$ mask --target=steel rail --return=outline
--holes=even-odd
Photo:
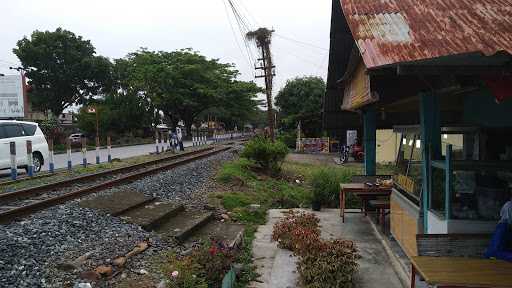
[[[84,175],[50,183],[23,189],[11,192],[0,194],[0,204],[3,204],[8,201],[37,194],[75,184],[81,182],[93,180],[99,178],[121,173],[125,173],[131,170],[138,169],[145,166],[153,165],[169,161],[204,152],[213,150],[213,147],[206,148],[184,153],[174,155],[158,159],[143,162],[128,166],[111,169],[95,173]]]
[[[231,147],[225,147],[217,149],[204,149],[207,150],[214,150],[203,153],[188,153],[187,155],[194,154],[190,157],[157,167],[147,169],[142,171],[136,172],[114,179],[70,192],[65,194],[12,209],[0,213],[0,223],[10,222],[18,217],[29,215],[35,212],[63,203],[85,195],[94,193],[119,185],[125,184],[144,177],[153,174],[184,165],[191,162],[217,154],[231,149]]]

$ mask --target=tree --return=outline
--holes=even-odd
[[[204,56],[190,49],[186,49],[170,52],[154,52],[143,49],[129,54],[126,58],[116,60],[117,72],[123,75],[120,86],[137,92],[147,98],[156,109],[162,111],[172,126],[176,126],[179,120],[184,120],[189,136],[191,131],[191,126],[198,117],[209,109],[222,109],[241,119],[240,114],[235,115],[235,110],[241,113],[239,109],[245,109],[248,114],[258,103],[252,100],[260,90],[254,83],[241,82],[236,80],[238,73],[231,64],[220,63],[217,59],[208,59]]]
[[[50,110],[56,116],[60,115],[64,109],[74,104],[83,104],[92,96],[104,93],[109,88],[111,71],[111,63],[107,58],[95,55],[95,49],[91,42],[69,31],[58,28],[54,32],[46,31],[34,31],[29,39],[25,37],[17,42],[17,46],[13,51],[17,56],[25,69],[32,89],[30,96],[31,102],[34,107],[43,111]]]
[[[321,126],[322,120],[321,116],[322,104],[322,99],[326,89],[326,85],[323,79],[319,77],[304,77],[288,80],[285,86],[281,89],[276,97],[276,104],[280,109],[279,113],[284,131],[291,131],[296,128],[299,121],[301,121],[303,133],[309,137],[317,137],[321,135]]]
[[[226,89],[220,98],[220,102],[213,107],[203,112],[200,116],[201,118],[205,119],[209,116],[214,117],[219,121],[225,124],[227,129],[232,129],[236,126],[241,130],[245,124],[253,121],[256,117],[259,111],[258,106],[261,105],[261,101],[255,99],[258,93],[263,91],[253,82],[236,81],[235,79]]]
[[[91,105],[95,106],[98,114],[100,134],[111,134],[135,136],[141,132],[146,128],[151,126],[152,115],[152,111],[148,108],[149,106],[145,99],[133,93],[111,93],[100,99],[96,99]],[[78,127],[83,131],[89,134],[95,134],[96,125],[95,114],[87,113],[87,107],[82,107],[79,112],[78,117]]]

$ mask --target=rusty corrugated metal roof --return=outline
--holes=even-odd
[[[373,68],[394,63],[407,62],[458,54],[479,52],[489,56],[501,51],[512,53],[512,0],[340,0],[343,11],[367,68]]]

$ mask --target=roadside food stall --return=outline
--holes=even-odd
[[[343,96],[342,110],[357,112],[362,117],[365,175],[376,175],[376,127],[395,128],[402,136],[399,156],[396,163],[399,168],[390,197],[391,223],[392,234],[428,284],[464,287],[494,287],[491,281],[479,282],[486,277],[460,277],[460,270],[476,275],[480,272],[478,266],[471,266],[471,260],[457,260],[454,251],[461,248],[472,249],[482,258],[488,238],[474,246],[458,235],[492,234],[497,224],[501,206],[510,198],[512,178],[512,43],[512,28],[509,24],[510,3],[490,0],[469,0],[455,5],[439,0],[411,1],[380,1],[334,0],[332,23],[340,32],[331,36],[331,53],[349,61],[339,63],[344,73],[338,81],[340,92]],[[440,271],[458,266],[458,282],[447,279],[437,282],[427,277],[427,266],[436,266],[439,259],[423,258],[425,254],[422,245],[424,239],[431,241],[431,249],[444,248],[437,256],[446,256],[448,265]],[[483,266],[493,269],[507,268],[499,273],[510,275],[511,263],[499,264],[487,259]],[[512,287],[512,281],[508,278],[506,287]]]
[[[391,197],[391,232],[408,256],[417,256],[416,235],[421,233],[434,234],[492,234],[499,218],[500,207],[510,198],[510,185],[512,185],[512,172],[510,148],[511,142],[494,140],[495,130],[476,127],[441,127],[441,159],[431,161],[432,179],[428,213],[427,230],[423,226],[423,214],[421,210],[422,169],[425,164],[422,158],[422,147],[420,126],[396,126],[393,130],[401,135],[400,151],[397,158],[397,174],[394,178],[395,185]],[[488,144],[493,145],[494,152],[485,148]]]

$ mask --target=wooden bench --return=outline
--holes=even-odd
[[[482,258],[491,240],[492,234],[419,234],[416,236],[417,244],[418,256],[450,257]]]

